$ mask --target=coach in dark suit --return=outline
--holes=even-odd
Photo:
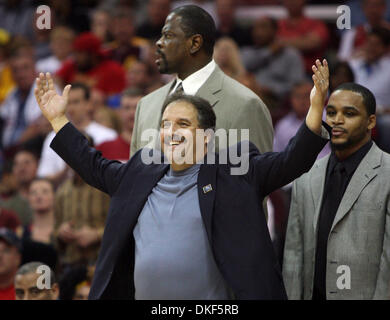
[[[164,156],[170,160],[170,164],[145,164],[146,149],[139,151],[125,164],[104,159],[98,151],[89,147],[87,141],[66,118],[65,111],[70,86],[65,87],[62,97],[56,93],[50,74],[40,74],[35,92],[39,106],[57,134],[50,146],[91,185],[109,194],[112,199],[89,299],[285,299],[286,295],[279,267],[273,251],[259,195],[263,197],[309,170],[327,140],[320,136],[328,133],[322,126],[321,116],[328,85],[328,69],[325,61],[323,66],[317,59],[317,67],[313,66],[315,84],[311,98],[311,106],[306,119],[297,135],[283,152],[260,154],[253,144],[249,144],[249,150],[244,151],[245,140],[237,148],[245,154],[242,161],[248,161],[247,170],[238,175],[231,175],[233,164],[220,163],[216,154],[216,164],[199,164],[203,158],[198,151],[206,152],[211,136],[203,135],[201,144],[192,142],[200,129],[214,129],[216,118],[210,104],[202,98],[184,95],[174,96],[164,104],[161,124],[160,135]],[[193,150],[192,162],[181,163],[174,155],[190,154]]]

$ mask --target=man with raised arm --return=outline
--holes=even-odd
[[[225,152],[230,160],[232,154],[240,156],[241,163],[231,161],[224,162],[222,155],[214,154],[214,162],[208,163],[208,145],[213,141],[209,131],[215,130],[216,117],[209,102],[199,97],[184,95],[173,95],[164,103],[160,128],[161,149],[141,149],[125,164],[103,158],[99,152],[89,147],[87,141],[66,118],[65,112],[70,86],[65,86],[62,97],[55,92],[51,76],[41,74],[37,80],[36,98],[43,113],[50,122],[57,134],[50,146],[88,183],[109,194],[112,199],[89,299],[287,299],[277,260],[274,253],[262,207],[262,199],[272,191],[292,181],[308,170],[327,141],[322,135],[329,137],[329,132],[322,127],[322,114],[329,83],[329,74],[327,62],[317,60],[313,70],[314,85],[311,97],[311,105],[305,122],[283,152],[261,154],[253,144],[247,141],[242,141]],[[191,161],[179,161],[182,154],[192,156]],[[231,174],[240,164],[247,169]],[[154,162],[146,164],[149,154],[153,155]],[[168,164],[158,161],[163,156],[170,160]],[[206,134],[200,135],[201,130],[207,130]]]

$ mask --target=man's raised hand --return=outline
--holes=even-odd
[[[321,134],[322,118],[323,111],[326,97],[328,92],[329,84],[329,70],[327,61],[324,59],[322,63],[317,58],[315,65],[312,66],[313,74],[312,78],[314,83],[313,89],[311,90],[310,99],[310,108],[306,117],[306,124],[310,130],[318,134]]]
[[[314,84],[313,88],[310,95],[311,107],[319,109],[323,111],[325,100],[327,96],[329,87],[329,71],[328,64],[325,58],[322,63],[317,59],[315,63],[312,67],[313,74],[312,77]]]
[[[50,73],[46,73],[46,76],[41,72],[36,80],[36,87],[34,91],[35,96],[38,104],[43,114],[51,124],[53,128],[56,133],[69,121],[65,115],[66,107],[68,100],[69,91],[71,87],[70,85],[65,86],[62,96],[57,94],[55,90],[54,83]]]

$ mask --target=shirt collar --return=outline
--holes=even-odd
[[[348,175],[353,174],[364,157],[368,152],[373,144],[372,140],[368,142],[346,159],[342,161],[339,161],[336,156],[334,152],[332,151],[330,159],[330,168],[332,172],[337,163],[342,163],[344,166]]]
[[[215,61],[211,60],[207,65],[197,71],[193,73],[183,80],[182,80],[177,77],[176,78],[176,82],[171,92],[172,93],[175,91],[177,86],[181,83],[182,83],[183,89],[185,94],[194,95],[196,94],[199,89],[206,81],[210,76],[214,70],[216,65]]]

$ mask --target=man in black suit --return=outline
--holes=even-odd
[[[86,140],[66,118],[65,111],[70,85],[66,86],[61,97],[56,93],[50,74],[41,74],[37,80],[36,98],[43,113],[50,122],[57,135],[50,146],[89,184],[109,194],[112,199],[89,299],[285,299],[286,295],[280,271],[268,232],[259,194],[263,197],[309,170],[327,140],[319,135],[330,135],[322,126],[322,111],[328,87],[328,64],[317,59],[313,77],[314,83],[308,115],[297,135],[283,152],[260,154],[254,145],[248,142],[249,150],[244,151],[244,140],[235,150],[247,164],[247,169],[239,175],[230,174],[237,164],[223,163],[215,154],[215,164],[201,164],[202,153],[206,152],[211,136],[203,135],[201,144],[193,142],[200,129],[215,129],[215,115],[209,103],[200,97],[182,95],[174,96],[166,102],[163,109],[160,133],[163,154],[171,164],[157,163],[145,164],[146,157],[159,151],[141,149],[125,164],[104,159],[99,152],[89,146]],[[192,161],[182,162],[176,156],[192,154]]]

